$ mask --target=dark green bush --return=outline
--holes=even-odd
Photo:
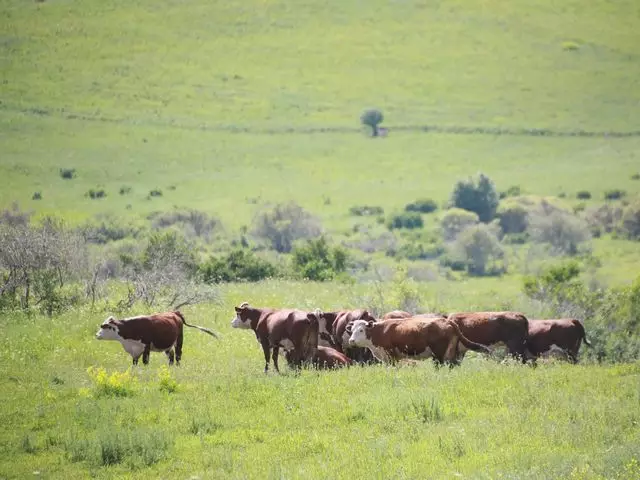
[[[502,199],[510,197],[516,197],[521,195],[522,193],[520,186],[515,185],[517,186],[513,186],[509,187],[506,191],[501,191],[499,194],[499,199]]]
[[[451,205],[455,207],[476,213],[480,221],[486,223],[490,222],[495,216],[499,203],[499,197],[494,184],[490,178],[480,173],[476,179],[471,178],[457,182],[451,195]]]
[[[512,200],[503,202],[498,209],[497,214],[502,231],[506,234],[518,234],[523,232],[527,229],[529,210],[525,206],[520,203],[516,203]]]
[[[315,281],[330,281],[346,271],[348,257],[346,251],[339,247],[331,247],[323,236],[316,240],[308,240],[304,245],[296,246],[292,252],[292,265],[294,272],[303,278]]]
[[[370,206],[364,205],[362,206],[354,206],[349,209],[349,214],[356,216],[367,216],[380,215],[384,214],[384,209],[379,206]]]
[[[425,214],[433,212],[437,210],[438,206],[434,200],[430,199],[419,199],[415,201],[406,205],[404,211],[411,212],[425,213]]]
[[[90,189],[85,195],[92,199],[98,199],[105,198],[107,195],[104,189]]]
[[[592,197],[591,193],[588,191],[582,190],[577,192],[576,197],[578,199],[584,200],[591,199]]]
[[[411,229],[422,228],[424,224],[423,220],[420,214],[416,212],[404,212],[400,213],[392,214],[387,221],[387,226],[390,230],[397,229]]]
[[[225,256],[209,258],[204,264],[200,265],[199,270],[204,281],[208,283],[229,282],[243,281],[254,282],[264,279],[276,276],[277,272],[276,266],[258,256],[249,250],[241,249],[236,249]]]
[[[369,109],[364,111],[361,115],[360,120],[363,125],[368,126],[371,130],[371,136],[376,138],[379,134],[379,124],[383,122],[384,117],[381,111],[376,109]]]
[[[66,179],[71,179],[75,177],[76,169],[72,168],[60,168],[59,171],[61,178]]]
[[[640,180],[640,173],[636,173],[630,176],[632,177],[629,177],[633,180]]]
[[[626,191],[619,189],[613,189],[605,191],[604,196],[605,200],[617,200],[621,199],[626,196]]]
[[[32,197],[32,200],[40,200],[42,199],[42,195],[41,192],[37,191],[36,193],[35,191]]]
[[[129,194],[132,190],[133,189],[129,186],[122,186],[121,188],[120,186],[119,193],[120,195],[124,195]]]
[[[437,258],[445,253],[446,249],[442,244],[428,244],[409,242],[401,245],[397,250],[394,255],[396,259],[421,260]]]
[[[163,195],[162,191],[158,189],[154,189],[149,192],[149,197],[158,197]]]
[[[622,234],[628,238],[634,240],[640,240],[640,200],[637,201],[625,207],[622,215],[620,227],[619,227]]]

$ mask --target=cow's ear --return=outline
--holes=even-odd
[[[106,321],[106,323],[115,323],[116,320],[115,317],[111,316],[110,315]]]
[[[314,312],[310,312],[306,314],[308,319],[313,321],[317,321],[319,318]]]
[[[315,314],[318,319],[319,319],[323,316],[323,312],[318,308],[316,309],[315,309],[313,313]]]
[[[371,328],[375,322],[371,320],[370,319],[367,323],[367,328]]]
[[[346,333],[351,334],[352,332],[353,324],[351,323],[349,323],[345,328]]]

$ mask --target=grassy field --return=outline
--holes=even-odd
[[[214,327],[223,336],[219,342],[192,330],[187,332],[182,367],[167,370],[164,354],[152,354],[150,365],[125,373],[131,359],[117,342],[100,343],[92,337],[105,314],[86,311],[72,312],[54,320],[9,316],[2,319],[0,331],[8,346],[0,354],[3,392],[0,478],[87,478],[366,478],[608,478],[635,479],[640,473],[638,450],[640,443],[640,368],[638,364],[606,366],[547,363],[535,369],[514,364],[503,364],[471,355],[458,369],[435,369],[430,361],[403,367],[357,367],[342,371],[262,374],[262,354],[252,333],[232,330],[229,324],[233,305],[251,293],[256,304],[286,304],[297,299],[303,305],[347,304],[355,297],[330,285],[266,283],[251,287],[230,286],[223,289],[223,303],[184,310],[190,322]]]

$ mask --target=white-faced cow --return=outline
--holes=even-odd
[[[335,312],[319,312],[320,337],[327,343],[321,343],[322,345],[331,347],[345,354],[351,359],[359,363],[368,363],[374,360],[373,356],[367,349],[350,345],[349,342],[350,333],[347,332],[347,327],[356,320],[376,321],[376,320],[367,310],[361,309],[343,310]]]
[[[529,320],[529,326],[527,344],[527,355],[535,359],[549,353],[559,352],[565,356],[570,363],[577,363],[578,359],[578,353],[582,342],[591,347],[591,343],[588,340],[582,323],[576,319],[567,318],[565,319],[537,320]]]
[[[524,314],[519,312],[503,311],[501,312],[461,312],[448,315],[449,320],[456,323],[462,333],[471,341],[483,345],[496,347],[504,344],[509,354],[526,362],[526,343],[528,335],[528,320]],[[461,360],[464,356],[466,349],[464,345],[458,345],[458,359]]]
[[[175,356],[175,363],[179,364],[182,356],[183,334],[183,325],[189,327],[198,329],[217,338],[216,334],[210,330],[203,327],[188,324],[181,312],[175,311],[135,317],[118,320],[110,316],[100,327],[96,335],[97,340],[116,340],[120,342],[125,350],[132,356],[134,365],[138,365],[138,361],[141,355],[144,365],[148,364],[151,351],[164,351],[169,359],[169,365],[173,364]]]
[[[318,346],[318,319],[315,314],[291,309],[255,308],[245,302],[235,309],[236,314],[231,323],[232,328],[249,329],[253,330],[263,350],[265,359],[265,374],[268,370],[270,359],[273,358],[274,367],[279,373],[278,359],[280,347],[289,352],[290,363],[296,368],[300,368],[303,362],[311,362]]]
[[[438,364],[448,363],[452,366],[458,364],[457,353],[458,344],[462,343],[466,348],[481,352],[488,353],[489,349],[483,345],[472,342],[462,334],[455,323],[450,322],[444,317],[438,318],[423,318],[391,319],[379,322],[356,320],[349,327],[350,334],[349,343],[357,346],[369,348],[374,356],[381,361],[393,363],[403,358],[431,358]]]

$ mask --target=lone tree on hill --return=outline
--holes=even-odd
[[[382,122],[384,118],[382,112],[376,109],[368,109],[363,112],[360,118],[362,124],[367,126],[371,128],[371,136],[375,137],[379,136],[379,130],[378,125]]]

